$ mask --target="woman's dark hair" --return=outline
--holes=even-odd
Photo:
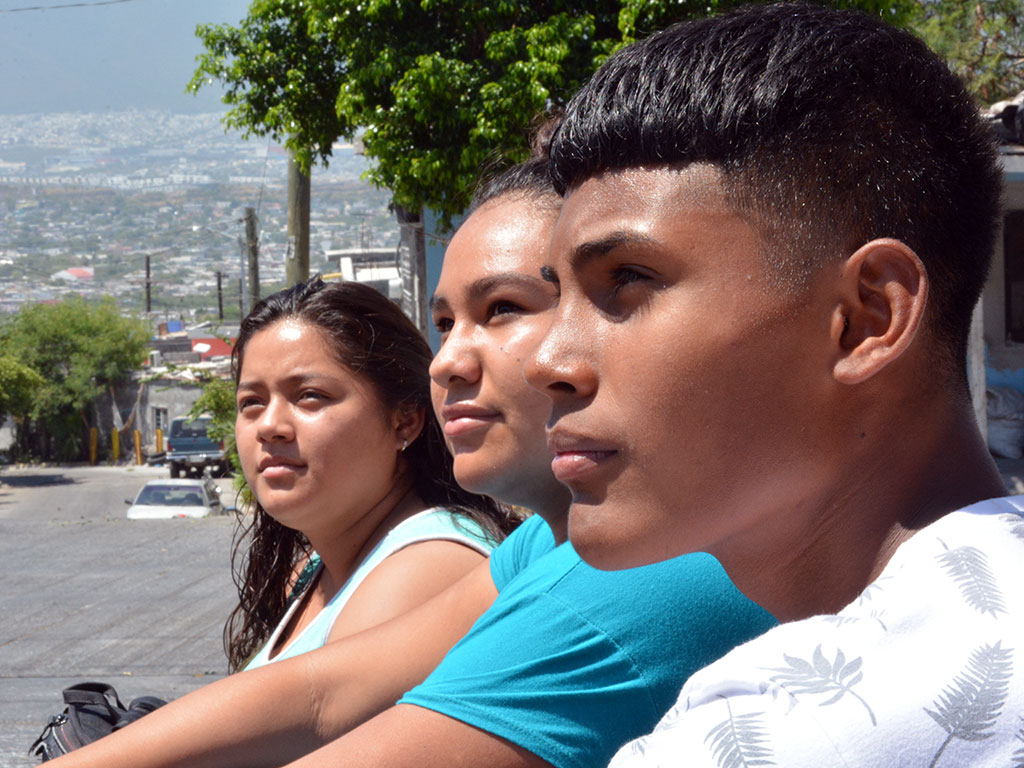
[[[433,355],[422,335],[394,303],[370,287],[355,282],[325,283],[318,276],[259,301],[244,320],[231,358],[234,377],[237,386],[247,346],[253,335],[286,318],[295,318],[320,329],[340,362],[370,382],[385,409],[422,409],[426,417],[422,431],[403,453],[413,477],[413,489],[426,505],[450,508],[474,520],[499,542],[520,520],[507,508],[486,497],[466,492],[455,483],[452,462],[430,402],[428,369]],[[302,533],[278,523],[256,502],[248,520],[240,515],[233,551],[233,573],[240,601],[229,617],[224,632],[225,646],[232,671],[241,668],[266,640],[285,611],[297,568],[310,557],[310,544]]]
[[[552,115],[544,119],[537,125],[530,144],[531,154],[527,160],[516,165],[483,176],[476,188],[468,210],[470,214],[489,201],[511,194],[527,197],[541,204],[547,204],[556,208],[561,205],[561,196],[555,189],[549,170],[549,150],[551,141],[561,120],[561,115]]]

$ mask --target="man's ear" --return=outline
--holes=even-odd
[[[833,313],[831,332],[838,352],[833,371],[836,380],[845,384],[855,384],[865,381],[902,355],[910,346],[922,323],[927,300],[928,282],[926,270],[915,252],[900,240],[885,238],[871,241],[860,248],[847,259],[842,271],[841,301]]]
[[[425,425],[425,410],[421,407],[397,408],[393,414],[393,425],[399,449],[404,450],[403,446],[407,446],[416,440]]]

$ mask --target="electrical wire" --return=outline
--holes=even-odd
[[[65,3],[56,5],[44,6],[28,6],[16,8],[4,9],[0,9],[0,13],[6,13],[49,10],[111,5],[132,2],[136,2],[139,0],[92,0],[88,2]]]

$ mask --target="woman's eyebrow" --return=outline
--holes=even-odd
[[[538,277],[517,272],[507,272],[484,277],[469,284],[466,289],[467,296],[471,299],[479,299],[486,296],[498,288],[522,288],[530,290],[546,289],[545,281]]]
[[[439,295],[435,292],[431,297],[428,303],[428,307],[431,312],[443,312],[449,310],[450,306],[447,298],[443,295]]]
[[[299,385],[313,381],[333,378],[331,373],[322,371],[312,370],[307,371],[297,372],[279,380],[288,385]],[[241,380],[237,385],[236,390],[249,389],[255,389],[265,385],[264,382],[257,380]]]

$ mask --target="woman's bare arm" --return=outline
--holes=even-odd
[[[487,560],[455,584],[422,605],[383,624],[328,644],[319,650],[231,676],[177,699],[133,724],[93,744],[59,758],[55,768],[164,768],[171,765],[192,768],[253,768],[282,765],[324,745],[392,706],[402,693],[422,681],[497,596]]]

